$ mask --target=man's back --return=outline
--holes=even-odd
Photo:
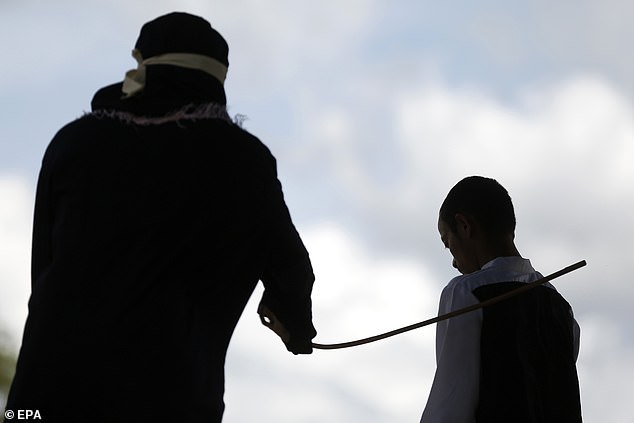
[[[229,339],[240,315],[258,280],[273,267],[302,264],[304,269],[310,269],[309,259],[287,213],[275,172],[275,161],[264,145],[236,125],[221,119],[186,120],[142,125],[97,113],[80,119],[61,130],[47,150],[40,176],[35,216],[33,263],[33,291],[20,361],[9,404],[12,408],[38,409],[51,420],[106,421],[140,418],[149,421],[180,409],[179,421],[196,421],[222,415],[223,365]],[[313,283],[310,271],[300,283]]]
[[[542,286],[483,309],[480,343],[480,382],[478,407],[475,421],[482,422],[581,422],[578,381],[575,364],[576,358],[572,312],[569,305],[558,292],[551,288]],[[502,282],[478,287],[473,293],[481,302],[522,286],[521,282]]]

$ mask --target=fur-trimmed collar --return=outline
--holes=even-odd
[[[112,109],[101,109],[87,113],[84,116],[100,119],[114,119],[127,124],[143,126],[155,125],[159,125],[173,122],[192,121],[208,119],[220,119],[236,125],[241,126],[246,117],[242,115],[237,115],[232,119],[229,115],[225,105],[214,103],[208,103],[200,105],[191,104],[161,116],[141,116],[129,112]]]

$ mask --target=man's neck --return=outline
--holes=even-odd
[[[480,268],[490,261],[500,257],[522,257],[511,238],[505,238],[503,239],[498,239],[482,244],[477,253],[478,263]]]

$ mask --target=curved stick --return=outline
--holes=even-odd
[[[348,348],[373,342],[426,326],[495,304],[520,294],[554,279],[578,269],[586,265],[586,261],[583,260],[576,263],[535,281],[490,299],[464,308],[417,323],[384,333],[370,337],[353,341],[334,344],[326,344],[312,343],[312,348],[326,350]]]

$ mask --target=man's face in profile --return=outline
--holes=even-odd
[[[465,274],[471,273],[479,269],[479,266],[475,262],[467,247],[467,234],[459,223],[457,226],[457,230],[455,233],[446,222],[439,218],[438,223],[438,230],[444,245],[450,252],[453,258],[452,263],[453,267],[460,271],[460,273]]]

